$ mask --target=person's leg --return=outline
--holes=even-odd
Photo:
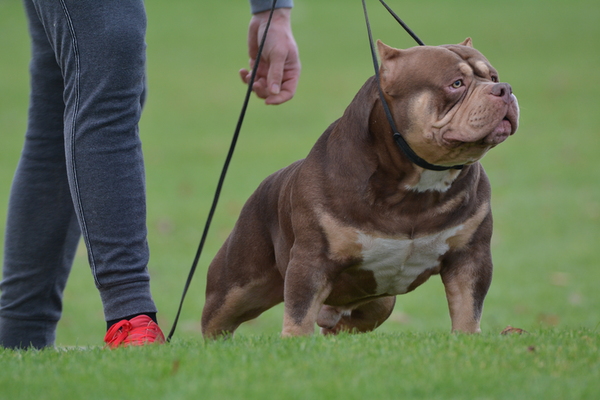
[[[149,254],[147,243],[144,168],[138,128],[145,85],[145,39],[146,17],[142,0],[51,0],[33,0],[57,57],[65,82],[65,107],[64,130],[67,173],[76,214],[88,251],[90,266],[103,303],[106,320],[113,320],[140,313],[155,313],[156,309],[150,293],[147,265]]]
[[[150,294],[149,278],[147,270],[148,250],[146,239],[144,169],[137,124],[140,117],[145,79],[145,14],[142,1],[109,0],[100,2],[93,0],[33,0],[33,4],[53,50],[64,81],[64,142],[66,169],[72,204],[87,247],[92,272],[103,302],[106,320],[114,320],[141,313],[155,314],[156,309]],[[10,285],[5,273],[3,295]]]
[[[14,178],[10,196],[5,241],[3,280],[0,284],[0,345],[6,347],[32,347],[40,348],[54,344],[56,326],[62,311],[62,295],[80,236],[67,179],[64,150],[63,121],[64,105],[62,98],[64,88],[61,71],[56,63],[54,53],[30,0],[26,0],[25,4],[28,17],[32,46],[32,59],[30,64],[31,84],[30,105],[27,131],[21,157]]]

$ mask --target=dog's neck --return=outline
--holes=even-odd
[[[394,141],[393,134],[381,105],[375,79],[369,79],[357,94],[340,119],[331,125],[326,136],[327,147],[335,147],[337,151],[332,152],[332,156],[342,154],[352,160],[352,163],[339,164],[334,161],[329,167],[340,170],[332,174],[336,176],[363,176],[363,181],[367,181],[371,191],[378,194],[380,199],[390,195],[395,198],[402,193],[443,193],[449,190],[453,183],[461,174],[461,170],[431,171],[417,166],[410,161]],[[396,123],[401,131],[403,124],[402,116],[398,116]],[[366,151],[367,147],[374,151]]]

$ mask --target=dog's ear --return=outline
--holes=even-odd
[[[388,62],[393,60],[397,58],[401,55],[401,50],[393,48],[385,44],[379,40],[377,40],[377,46],[381,61],[382,66]]]
[[[472,48],[473,48],[472,38],[468,37],[461,43],[459,44],[465,46]]]
[[[379,40],[377,42],[377,46],[381,62],[380,73],[383,89],[387,86],[386,84],[391,72],[394,68],[394,61],[401,57],[402,53],[402,50],[390,47]]]

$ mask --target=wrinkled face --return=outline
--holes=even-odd
[[[499,83],[498,73],[480,52],[471,47],[471,39],[459,45],[435,46],[422,46],[404,50],[394,49],[378,42],[382,62],[381,73],[381,84],[399,129],[412,149],[422,158],[430,163],[445,166],[477,162],[490,149],[502,142],[517,130],[519,114],[518,102],[509,83]]]

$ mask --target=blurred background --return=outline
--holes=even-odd
[[[508,324],[528,330],[551,327],[598,328],[600,303],[600,168],[596,163],[600,150],[600,3],[595,0],[506,0],[502,2],[466,0],[433,0],[411,1],[389,0],[389,4],[428,45],[462,42],[468,36],[500,72],[500,79],[511,84],[522,108],[519,132],[486,156],[482,162],[492,182],[495,225],[493,241],[494,279],[485,304],[481,330],[499,332]],[[164,332],[170,328],[198,244],[246,91],[236,71],[247,66],[246,33],[250,15],[247,1],[203,2],[188,0],[147,0],[148,26],[147,38],[149,94],[141,124],[147,172],[149,244],[153,294],[160,310],[159,317]],[[189,291],[176,337],[200,338],[200,318],[204,297],[206,267],[231,229],[245,200],[265,176],[305,156],[324,129],[340,115],[373,70],[360,0],[297,0],[293,15],[293,28],[300,50],[303,69],[296,97],[282,106],[267,106],[253,96],[199,268]],[[0,0],[0,237],[2,241],[8,194],[25,132],[28,97],[29,37],[20,0]],[[57,345],[100,345],[105,329],[101,304],[89,270],[85,248],[80,247],[64,297],[64,315],[59,325]],[[440,277],[435,277],[416,291],[398,298],[393,316],[379,329],[383,331],[450,331],[450,322]],[[374,36],[396,48],[412,47],[416,44],[375,0],[368,1]],[[241,327],[238,335],[277,334],[281,328],[282,310],[280,305]]]

